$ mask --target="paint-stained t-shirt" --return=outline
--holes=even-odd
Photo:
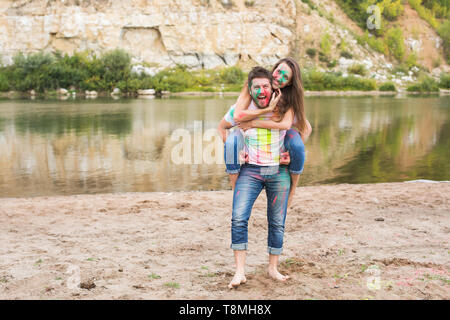
[[[240,129],[244,137],[245,149],[249,156],[249,163],[262,166],[272,166],[279,165],[280,159],[280,154],[284,148],[284,141],[286,130],[256,128],[252,128],[244,131]],[[234,117],[235,105],[232,105],[224,117],[225,121],[229,122],[234,127],[236,124],[233,118]],[[258,117],[259,120],[270,120],[273,114],[274,113],[270,112]],[[252,101],[247,110],[255,110],[259,108]]]

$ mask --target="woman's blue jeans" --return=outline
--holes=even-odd
[[[239,176],[237,180],[233,196],[233,204],[231,230],[231,239],[232,237],[231,249],[236,250],[247,250],[248,246],[248,223],[253,205],[263,188],[266,188],[267,202],[268,236],[268,254],[279,255],[282,253],[287,204],[290,188],[290,174],[286,165],[266,167],[249,164],[244,164],[241,169]]]
[[[286,151],[289,151],[290,158],[289,171],[292,174],[300,174],[303,172],[304,164],[306,158],[305,147],[300,135],[295,129],[288,129],[284,141],[284,147]],[[240,172],[241,166],[239,159],[239,152],[244,148],[244,138],[240,130],[236,129],[230,132],[224,145],[224,155],[227,174],[235,174]]]

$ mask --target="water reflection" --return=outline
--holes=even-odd
[[[214,127],[236,98],[193,98],[171,99],[112,99],[51,101],[45,100],[0,100],[0,196],[24,196],[110,192],[201,190],[213,190],[229,188],[223,164],[176,165],[171,160],[171,151],[175,144],[170,138],[172,131],[182,128],[194,133],[195,121],[202,121],[202,133]],[[307,160],[300,184],[305,185],[328,183],[365,183],[419,179],[450,180],[449,157],[450,97],[429,96],[425,97],[311,97],[306,100],[307,115],[313,127],[313,133],[307,143]],[[210,142],[202,142],[205,148]]]

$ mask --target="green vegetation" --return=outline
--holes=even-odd
[[[306,50],[306,54],[311,58],[314,58],[316,56],[317,50],[314,48],[309,48]]]
[[[441,73],[440,78],[439,87],[445,89],[450,89],[450,74],[448,73]]]
[[[394,21],[403,13],[404,9],[402,2],[402,0],[366,0],[362,1],[358,0],[337,0],[337,2],[346,14],[354,20],[358,25],[364,29],[368,28],[367,27],[367,19],[372,15],[376,14],[375,10],[370,13],[367,12],[369,7],[373,5],[377,5],[380,10],[380,15],[381,29],[375,30],[373,31],[377,34],[383,34],[383,21],[382,17],[390,21]]]
[[[388,48],[390,54],[400,61],[402,60],[405,54],[405,49],[404,40],[403,36],[402,31],[399,27],[394,27],[396,28],[390,28],[387,32],[385,40],[387,48]]]
[[[322,52],[324,56],[329,57],[329,56],[331,53],[331,42],[330,35],[327,33],[326,33],[322,35],[320,44],[321,52]]]
[[[396,87],[395,87],[394,83],[390,82],[386,82],[382,84],[379,87],[379,91],[396,91]]]
[[[367,31],[366,31],[364,35],[360,36],[356,35],[356,39],[360,45],[364,45],[366,42],[369,46],[369,47],[378,52],[384,54],[388,55],[388,50],[386,45],[382,38],[378,38]]]
[[[417,83],[408,86],[406,90],[409,92],[435,92],[439,91],[439,83],[432,78],[427,76],[425,76]]]
[[[152,88],[159,92],[167,90],[172,92],[189,91],[240,91],[242,84],[246,77],[246,73],[239,68],[232,67],[215,70],[188,71],[185,66],[178,66],[174,68],[163,70],[153,76],[143,74],[139,75],[131,72],[132,67],[130,55],[123,50],[117,49],[105,53],[100,57],[84,52],[75,53],[71,56],[59,53],[53,54],[40,52],[27,55],[19,54],[14,57],[12,66],[0,67],[0,91],[14,90],[24,92],[33,89],[40,93],[52,91],[62,88],[74,87],[75,91],[94,90],[102,92],[112,91],[116,87],[125,93],[133,93],[140,89]]]
[[[161,276],[158,275],[154,273],[153,273],[149,275],[148,274],[148,278],[153,279],[161,279]]]
[[[366,30],[366,34],[362,36],[356,36],[359,44],[363,45],[366,43],[374,50],[381,53],[395,57],[400,62],[404,59],[405,55],[404,41],[401,29],[397,27],[392,27],[392,22],[388,26],[385,22],[389,23],[397,20],[400,15],[404,12],[404,0],[338,0],[336,1],[347,15],[352,19],[364,30]],[[444,53],[448,63],[450,63],[450,22],[449,18],[450,14],[450,0],[408,0],[410,6],[418,12],[419,16],[430,24],[430,26],[436,30],[443,41]],[[375,15],[376,11],[367,11],[371,5],[377,5],[381,16],[379,17],[380,27],[372,30],[368,30],[368,19]]]
[[[330,90],[354,90],[369,91],[377,89],[376,81],[372,79],[361,78],[353,76],[343,77],[341,73],[323,72],[318,71],[314,69],[303,73],[304,88],[307,90],[319,91]]]
[[[367,72],[365,66],[361,64],[355,64],[351,66],[346,70],[350,73],[359,75],[363,76],[366,75]]]
[[[317,8],[312,1],[308,0],[300,0],[304,3],[308,5],[311,10],[316,10]]]
[[[447,20],[443,23],[442,23],[438,29],[438,33],[441,38],[443,42],[444,54],[448,64],[450,64],[450,20]]]
[[[348,59],[352,59],[353,57],[353,56],[350,52],[346,51],[341,51],[340,56],[345,58]]]
[[[408,0],[409,3],[412,8],[417,11],[417,12],[421,18],[425,20],[435,29],[437,29],[439,25],[439,23],[436,19],[434,12],[428,8],[422,5],[422,0]]]
[[[23,92],[33,89],[38,92],[45,92],[50,93],[62,87],[75,91],[92,90],[108,92],[117,87],[124,93],[134,93],[141,89],[154,89],[158,92],[165,91],[175,92],[192,91],[211,92],[228,91],[239,92],[248,74],[238,67],[231,67],[208,70],[188,70],[185,65],[163,70],[152,76],[143,74],[139,75],[131,72],[132,68],[130,55],[123,51],[116,49],[98,57],[87,52],[76,53],[72,56],[39,52],[28,55],[19,54],[15,56],[13,65],[0,67],[0,91],[14,90]],[[322,72],[314,69],[310,70],[303,70],[304,89],[309,90],[319,91],[324,90],[357,90],[368,91],[377,89],[376,80],[364,78],[368,72],[362,64],[356,64],[348,68],[350,76],[344,78],[341,72]],[[393,30],[386,38],[391,40],[390,50],[400,57],[402,51],[399,31]],[[407,74],[411,66],[416,65],[417,56],[413,52],[393,70]],[[425,79],[414,85],[410,85],[410,91],[429,91],[429,87],[435,88],[435,84]],[[334,68],[337,64],[336,60],[331,60],[320,50],[318,59],[326,64],[328,68]],[[449,74],[442,74],[439,86],[443,88],[449,88]],[[324,44],[322,50],[327,51],[329,38],[326,33],[322,39]],[[310,47],[306,52],[311,56],[318,51]],[[348,52],[342,51],[340,56],[353,57]],[[383,84],[379,90],[388,90],[389,85]]]
[[[171,288],[175,288],[176,289],[180,288],[180,284],[175,282],[166,282],[168,283],[164,283],[164,286]]]
[[[444,53],[448,63],[450,63],[450,19],[449,21],[450,13],[450,0],[408,0],[409,4],[416,10],[420,17],[429,23],[432,28],[436,30],[443,41]]]

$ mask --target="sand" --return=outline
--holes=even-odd
[[[234,290],[226,288],[234,272],[233,251],[229,249],[232,191],[161,193],[125,193],[0,199],[0,299],[450,299],[450,183],[385,183],[359,185],[336,185],[299,187],[287,216],[284,251],[280,258],[280,270],[291,277],[286,283],[277,282],[267,277],[267,242],[266,199],[264,191],[255,204],[249,224],[249,248],[247,262],[247,283]]]

